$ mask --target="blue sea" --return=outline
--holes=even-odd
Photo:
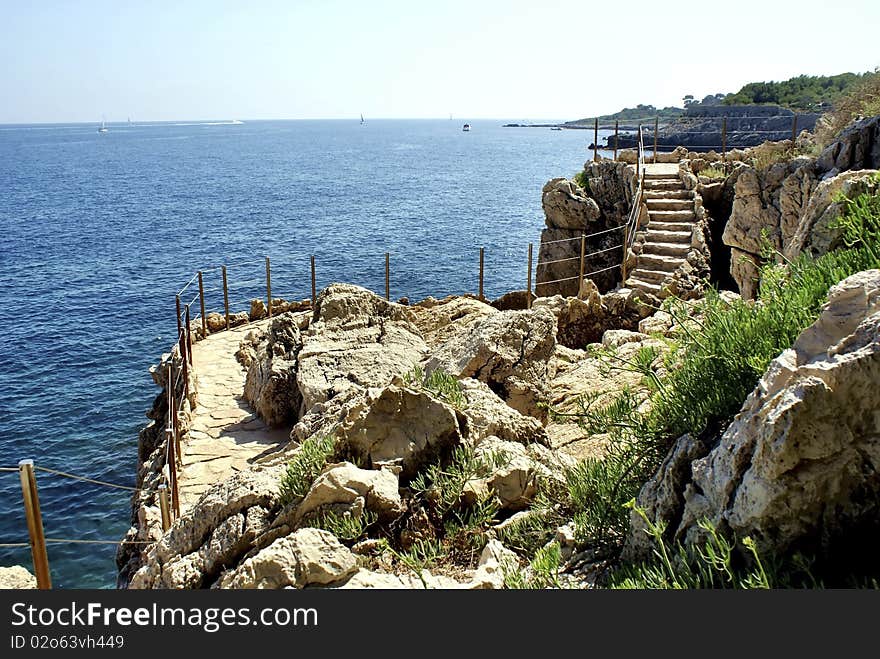
[[[199,269],[204,270],[209,309],[222,310],[220,264],[228,264],[232,310],[246,310],[248,299],[265,294],[264,256],[271,257],[273,297],[298,299],[310,296],[309,256],[315,255],[318,288],[335,281],[352,282],[384,293],[384,252],[390,252],[392,298],[477,292],[479,247],[485,247],[487,297],[526,287],[527,243],[538,245],[542,226],[541,187],[551,177],[574,175],[591,155],[592,131],[502,128],[503,121],[471,121],[472,131],[463,133],[459,120],[368,120],[363,126],[355,121],[191,122],[113,125],[102,135],[95,125],[0,125],[0,467],[14,467],[26,457],[43,466],[118,484],[134,486],[138,435],[157,390],[147,372],[175,338],[175,295]],[[129,492],[37,472],[45,535],[53,539],[119,540],[130,525]],[[55,588],[109,588],[115,586],[115,545],[58,543],[47,548]],[[28,542],[17,473],[0,473],[0,543]],[[0,547],[0,564],[32,567],[29,548]],[[182,297],[188,303],[198,291],[191,285]]]

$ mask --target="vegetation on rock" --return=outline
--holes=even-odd
[[[846,93],[872,75],[868,73],[861,74],[843,73],[831,76],[816,76],[800,75],[784,81],[754,82],[746,84],[737,93],[726,96],[722,103],[727,105],[756,104],[774,104],[800,111],[815,111],[829,107]]]

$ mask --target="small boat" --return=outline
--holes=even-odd
[[[465,125],[464,123],[462,130],[465,132],[469,132],[470,130],[470,124],[466,123]]]
[[[100,133],[106,133],[109,131],[106,127],[104,118],[102,118],[102,122],[100,127],[97,132]]]
[[[365,120],[362,114],[360,116],[360,123],[361,125],[365,124]]]
[[[550,129],[554,131],[561,131],[562,129],[562,128],[558,126],[554,126],[550,128]]]

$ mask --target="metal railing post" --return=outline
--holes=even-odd
[[[203,279],[202,271],[198,271],[198,280],[199,290],[200,306],[201,320],[203,336],[207,336],[207,327],[205,305],[205,301]]]
[[[387,251],[385,254],[385,296],[386,300],[390,300],[390,255]]]
[[[532,305],[532,270],[533,248],[533,243],[528,243],[528,257],[527,280],[527,309],[531,309]]]
[[[37,487],[32,460],[26,459],[19,462],[19,472],[26,519],[29,533],[31,550],[35,575],[39,589],[51,589],[52,586]]]
[[[484,248],[480,246],[479,257],[479,287],[478,292],[479,298],[482,302],[485,298],[484,297]]]
[[[227,269],[225,265],[222,268],[222,276],[223,290],[224,302],[225,318],[226,330],[230,330],[230,316],[229,303],[228,290]]]
[[[165,483],[161,483],[158,487],[159,498],[162,529],[164,533],[170,528],[171,522],[169,507],[169,501],[168,497],[167,486]]]
[[[580,255],[579,272],[578,297],[583,286],[584,281],[585,263],[585,236],[582,234],[580,242]]]
[[[271,283],[270,260],[270,256],[265,257],[266,276],[267,302],[268,316],[271,320],[272,316],[272,306]]]
[[[313,254],[310,259],[311,263],[311,294],[312,306],[314,307],[316,299],[316,274],[315,257]]]
[[[594,159],[593,157],[594,162],[598,161],[598,117],[596,117],[594,121]]]

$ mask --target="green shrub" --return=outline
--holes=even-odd
[[[832,110],[821,117],[815,129],[815,134],[818,144],[824,147],[833,142],[837,135],[853,121],[861,117],[868,117],[880,115],[880,69],[872,73],[865,74],[861,81],[837,99]]]
[[[377,514],[370,511],[364,511],[359,515],[355,516],[348,512],[341,513],[327,512],[322,512],[309,522],[306,526],[322,529],[330,532],[342,542],[355,542],[361,539],[365,534],[367,528],[378,520]]]
[[[335,438],[330,436],[316,435],[305,440],[288,465],[287,469],[281,480],[280,491],[280,497],[282,505],[286,505],[304,497],[314,482],[335,452],[336,446]]]
[[[699,176],[708,177],[706,178],[724,180],[728,175],[721,169],[714,167],[709,167],[704,169],[699,172]]]
[[[461,383],[452,375],[440,368],[433,370],[427,377],[422,368],[416,364],[411,371],[404,376],[404,383],[411,388],[423,389],[433,394],[434,396],[460,410],[466,407],[467,402],[461,388]]]
[[[573,176],[572,180],[581,187],[588,195],[592,195],[590,184],[589,176],[586,170],[582,170]]]
[[[554,541],[538,550],[530,564],[530,574],[519,570],[512,570],[504,569],[504,579],[505,587],[512,589],[530,589],[563,588],[559,578],[561,566],[561,550],[558,542]]]

